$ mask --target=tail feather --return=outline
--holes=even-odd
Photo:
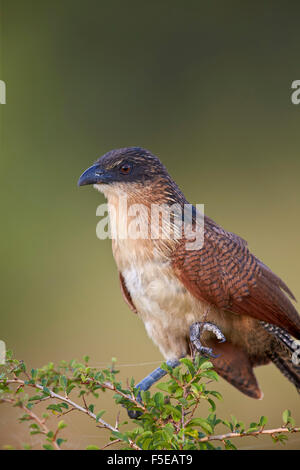
[[[251,398],[260,399],[264,396],[260,389],[255,376],[253,372],[253,368],[248,356],[247,353],[237,346],[227,342],[221,343],[211,338],[207,343],[218,356],[215,358],[210,358],[217,372],[221,376],[240,391]]]
[[[229,342],[219,343],[216,339],[212,338],[206,340],[206,344],[217,354],[217,358],[210,358],[217,372],[226,380],[244,394],[252,398],[261,399],[263,396],[253,371],[253,367],[266,364],[272,362],[280,371],[296,388],[300,394],[300,342],[294,340],[287,331],[275,325],[264,322],[259,322],[263,328],[257,328],[256,337],[257,341],[263,346],[259,352],[255,350],[251,352],[238,345]]]
[[[293,363],[291,359],[291,355],[283,347],[281,350],[270,352],[269,356],[271,360],[280,371],[296,388],[299,394],[300,392],[300,366]]]
[[[271,334],[273,338],[270,349],[267,354],[269,358],[287,379],[294,384],[298,392],[300,393],[300,344],[293,339],[286,331],[276,326],[261,322],[264,328]]]
[[[291,337],[287,331],[275,325],[267,323],[268,322],[261,321],[260,323],[264,328],[267,331],[275,338],[277,339],[277,343],[276,341],[275,344],[279,343],[286,347],[292,354],[296,349],[297,348],[295,340]],[[274,341],[273,343],[270,344],[274,344]]]

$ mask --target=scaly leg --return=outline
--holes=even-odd
[[[226,341],[225,337],[217,326],[212,323],[208,322],[198,322],[191,325],[190,330],[190,340],[195,348],[199,353],[204,355],[214,357],[218,357],[212,353],[212,349],[202,346],[200,339],[202,332],[206,330],[208,331],[212,331],[220,342]],[[155,383],[167,374],[167,372],[159,367],[152,372],[136,385],[137,389],[145,391],[147,390]],[[142,413],[138,411],[128,410],[128,414],[130,418],[135,419],[139,417]],[[180,363],[177,359],[166,361],[166,363],[173,368],[177,367]],[[136,399],[141,400],[140,393],[139,393]]]
[[[145,391],[149,389],[152,385],[158,381],[167,374],[167,372],[159,367],[153,371],[138,383],[138,384],[134,387],[140,390],[138,391]],[[135,419],[139,417],[142,413],[138,411],[132,410],[128,410],[128,415],[131,419]],[[179,361],[175,359],[176,360],[172,360],[166,361],[167,365],[173,368],[177,367],[181,363]],[[138,401],[142,400],[141,399],[140,392],[137,396]]]

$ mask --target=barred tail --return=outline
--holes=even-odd
[[[274,351],[270,354],[270,358],[275,365],[281,372],[296,388],[299,394],[300,392],[300,364],[297,365],[292,361],[291,356],[287,351],[283,349],[282,351]]]
[[[268,353],[270,359],[280,371],[296,388],[300,394],[300,345],[299,341],[295,341],[286,331],[276,326],[261,322],[266,330],[272,335],[274,339],[271,349]]]

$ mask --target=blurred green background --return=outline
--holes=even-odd
[[[134,376],[138,380],[159,364],[162,357],[145,333],[143,325],[123,302],[109,240],[101,241],[96,238],[96,207],[105,199],[90,187],[78,189],[76,185],[80,173],[97,158],[112,148],[136,145],[147,148],[159,156],[191,202],[205,204],[206,214],[228,229],[247,239],[253,252],[284,279],[296,296],[300,298],[299,276],[300,134],[300,107],[291,103],[291,82],[299,78],[300,2],[268,1],[165,1],[39,0],[1,0],[1,78],[7,84],[7,105],[1,105],[1,230],[0,234],[1,278],[1,337],[18,358],[37,368],[46,362],[91,356],[91,365],[106,365],[114,355],[121,365],[121,378]],[[218,407],[224,418],[231,414],[250,422],[263,414],[268,415],[270,427],[281,424],[281,411],[288,407],[300,423],[299,397],[293,386],[272,366],[255,369],[265,396],[261,402],[246,397],[221,380],[219,388],[225,399]],[[68,439],[67,448],[83,448],[88,444],[105,445],[108,432],[96,429],[89,421],[74,414],[65,420],[74,423],[63,433]],[[0,411],[0,445],[11,444],[19,449],[25,441],[38,448],[40,437],[27,438],[27,427],[15,422],[16,411],[2,405]],[[273,448],[270,438],[246,439],[238,444],[243,448]],[[113,420],[117,413],[106,393],[98,408],[108,408],[107,420]],[[300,436],[291,436],[287,448],[300,449]]]

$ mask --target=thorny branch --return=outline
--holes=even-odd
[[[280,427],[272,429],[261,429],[257,431],[247,432],[234,432],[217,435],[207,436],[199,439],[199,442],[218,441],[223,441],[227,439],[235,438],[240,437],[244,437],[264,435],[268,435],[275,436],[276,434],[287,433],[293,433],[300,432],[300,427],[296,427],[292,429],[285,427]]]

